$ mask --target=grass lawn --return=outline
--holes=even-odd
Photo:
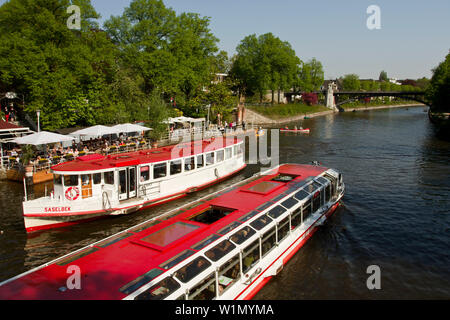
[[[304,104],[293,103],[291,104],[279,104],[260,106],[246,106],[247,108],[265,116],[272,119],[280,119],[295,116],[304,115],[331,110],[324,106],[320,105],[309,106]]]

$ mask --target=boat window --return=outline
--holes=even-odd
[[[328,203],[330,201],[331,195],[331,184],[328,184],[325,189],[325,203]]]
[[[222,162],[224,159],[224,151],[223,149],[216,152],[216,162]]]
[[[181,285],[171,277],[168,277],[153,286],[147,290],[140,294],[133,299],[138,300],[161,300],[165,298],[177,290]]]
[[[189,300],[211,300],[216,297],[216,284],[215,273],[212,273],[202,281],[194,287],[189,290],[188,299]]]
[[[231,223],[230,224],[216,232],[219,233],[217,234],[224,235],[234,229],[240,225],[241,225],[241,223],[237,221],[235,221]]]
[[[225,159],[229,159],[232,158],[232,148],[230,147],[228,148],[226,148],[225,151]]]
[[[149,180],[150,178],[150,170],[149,166],[144,166],[140,168],[140,182],[144,182]]]
[[[189,250],[185,250],[179,254],[165,262],[159,265],[160,268],[167,270],[171,268],[195,253],[195,251],[191,250],[187,249]]]
[[[114,171],[110,171],[108,172],[104,172],[104,182],[105,184],[109,184],[113,185],[114,183]]]
[[[262,256],[265,256],[269,251],[275,247],[276,242],[276,238],[275,231],[276,233],[275,226],[272,228],[263,235],[262,240]]]
[[[303,222],[310,216],[311,212],[311,200],[308,200],[303,206],[303,215],[302,222]]]
[[[119,289],[119,291],[127,295],[132,293],[145,284],[149,282],[158,276],[163,273],[163,271],[159,269],[154,268],[125,285]]]
[[[273,220],[266,214],[264,214],[264,215],[260,217],[254,221],[249,224],[253,227],[253,228],[257,230],[261,230],[263,228]]]
[[[94,174],[93,175],[93,183],[96,184],[100,184],[101,182],[101,173],[96,173]]]
[[[280,201],[288,195],[288,193],[284,193],[280,194],[276,196],[269,201],[272,201],[274,203],[278,203]]]
[[[242,229],[238,231],[231,236],[230,240],[237,244],[241,244],[256,233],[255,230],[254,230],[248,226],[247,226]]]
[[[160,164],[155,164],[153,167],[153,179],[156,179],[164,177],[167,175],[167,163],[158,163]]]
[[[192,216],[188,218],[188,220],[207,224],[211,224],[223,218],[229,214],[237,210],[235,209],[221,207],[211,206],[204,210],[199,213],[197,213]]]
[[[309,196],[309,193],[305,192],[307,191],[301,190],[294,195],[294,196],[297,200],[301,201]]]
[[[270,210],[267,214],[274,219],[278,218],[280,216],[285,212],[286,212],[286,209],[279,205]]]
[[[295,210],[294,211],[291,216],[291,228],[294,229],[300,225],[301,223],[301,207],[300,207]]]
[[[293,197],[291,197],[281,203],[282,207],[283,205],[284,207],[289,209],[296,205],[299,202]]]
[[[233,147],[233,155],[236,156],[238,152],[238,146],[236,145],[234,146]]]
[[[199,155],[197,157],[197,168],[200,168],[204,166],[204,161],[203,154]]]
[[[157,246],[164,247],[188,234],[197,229],[201,227],[200,226],[179,221],[165,227],[162,229],[152,233],[140,240]]]
[[[289,231],[289,217],[284,218],[279,224],[277,228],[278,234],[278,242],[280,242],[282,240],[288,235]]]
[[[329,182],[323,177],[318,177],[316,180],[323,185],[327,184]]]
[[[199,257],[197,258],[180,269],[175,273],[175,277],[181,281],[181,282],[186,283],[188,282],[203,271],[207,269],[211,264],[210,262],[203,257]]]
[[[192,246],[191,247],[192,249],[197,250],[197,251],[202,249],[219,238],[220,238],[220,236],[215,234],[212,234],[205,239],[199,242]]]
[[[119,173],[119,194],[127,193],[127,177],[126,170],[120,170]]]
[[[54,185],[62,185],[62,176],[58,174],[54,174]]]
[[[179,160],[175,160],[170,162],[170,175],[174,175],[180,173],[181,173],[182,169],[182,161],[180,158]]]
[[[312,193],[316,190],[322,187],[321,186],[319,183],[318,183],[314,181],[314,182],[310,184],[307,186],[306,186],[305,190],[310,193]]]
[[[242,154],[244,150],[244,144],[242,143],[239,145],[238,146],[237,151],[238,155]]]
[[[190,157],[185,159],[184,169],[185,171],[189,171],[195,169],[195,157]]]
[[[243,264],[242,269],[244,274],[248,272],[248,270],[258,262],[260,258],[259,241],[259,239],[258,239],[248,246],[243,250],[242,259]]]
[[[91,184],[91,175],[89,174],[84,174],[86,175],[81,175],[81,185],[83,186],[87,186]]]
[[[78,186],[79,182],[79,176],[77,175],[64,175],[64,186],[67,187],[74,186]]]
[[[224,291],[228,288],[240,278],[240,265],[239,254],[229,260],[223,265],[219,269],[218,273],[218,277],[219,287],[218,286],[219,295],[222,295]]]
[[[312,210],[313,212],[318,210],[321,206],[321,192],[317,191],[314,195],[313,197],[313,201]]]
[[[207,166],[210,165],[214,164],[214,152],[210,152],[212,153],[208,153],[204,156],[206,156],[206,164]]]
[[[337,183],[337,179],[334,177],[328,174],[326,174],[327,180],[328,178],[331,182],[331,197],[332,197],[336,196],[337,192],[337,186],[336,188]]]
[[[259,211],[254,210],[250,212],[240,218],[239,221],[240,221],[244,222],[248,220],[254,216],[260,213]]]
[[[268,208],[269,207],[273,205],[273,203],[271,202],[267,202],[263,204],[255,209],[256,210],[261,212]]]
[[[228,240],[224,240],[214,247],[206,252],[205,255],[207,257],[211,260],[213,261],[217,261],[219,260],[228,253],[232,251],[236,246],[229,241]]]

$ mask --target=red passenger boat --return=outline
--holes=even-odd
[[[317,229],[337,208],[345,190],[341,174],[333,169],[311,165],[286,164],[269,170],[181,208],[138,225],[6,281],[0,284],[0,299],[235,299],[251,299],[271,278],[279,273],[290,258],[298,251]]]

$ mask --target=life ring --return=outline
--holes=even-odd
[[[65,195],[66,199],[71,201],[76,200],[79,196],[79,191],[77,187],[70,187],[66,190]]]

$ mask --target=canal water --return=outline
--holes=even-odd
[[[311,134],[279,133],[279,150],[280,162],[310,163],[316,161],[343,172],[346,190],[342,205],[330,219],[287,264],[282,272],[271,280],[254,298],[263,300],[322,299],[450,299],[450,289],[450,142],[437,138],[422,106],[371,111],[343,113],[310,119],[290,124],[311,128]],[[174,202],[127,216],[118,216],[57,230],[28,235],[24,231],[21,208],[24,187],[20,184],[0,181],[0,282],[84,246],[118,232],[166,211],[237,182],[259,170],[258,165],[249,165],[242,173],[221,184]],[[367,281],[374,271],[367,273],[368,266],[379,266],[380,289],[368,290]]]

